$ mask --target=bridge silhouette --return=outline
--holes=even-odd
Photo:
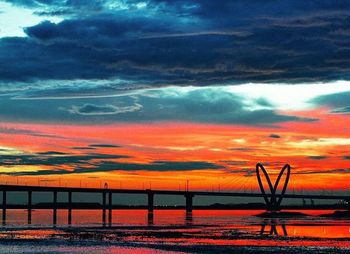
[[[2,221],[4,226],[6,223],[6,214],[8,209],[26,209],[28,212],[28,224],[31,224],[32,212],[33,209],[53,209],[53,224],[57,224],[57,209],[68,209],[68,224],[72,223],[72,209],[102,209],[102,224],[106,224],[108,209],[108,223],[112,223],[112,211],[115,207],[112,200],[113,194],[141,194],[146,195],[148,200],[146,208],[149,213],[149,218],[153,218],[153,211],[158,208],[154,204],[154,195],[167,195],[182,196],[186,199],[184,208],[187,213],[191,213],[193,209],[197,209],[193,205],[193,198],[197,196],[228,197],[261,198],[265,201],[265,210],[275,212],[282,209],[281,203],[283,199],[342,200],[349,200],[350,196],[342,195],[301,194],[286,194],[289,179],[291,174],[291,168],[289,164],[285,165],[280,172],[274,184],[273,185],[267,172],[261,163],[256,164],[256,174],[261,193],[234,192],[196,191],[184,190],[186,191],[176,190],[156,190],[148,189],[144,190],[136,189],[119,189],[109,188],[106,184],[104,188],[88,188],[66,187],[33,186],[13,185],[0,185],[0,191],[2,191],[2,203],[0,207],[2,211]],[[102,200],[102,204],[98,205],[94,203],[77,203],[72,200],[73,193],[97,193],[101,194]],[[27,192],[27,204],[7,204],[7,192]],[[32,198],[33,192],[45,193],[52,192],[52,202],[39,205],[32,204]],[[58,203],[57,198],[57,193],[67,193],[67,202],[63,203]],[[277,194],[279,184],[285,171],[286,177],[281,192]],[[262,171],[267,183],[269,191],[265,190],[260,171]],[[296,206],[291,209],[306,209],[302,206]],[[325,206],[320,206],[321,210]],[[326,206],[329,210],[330,207]],[[243,206],[241,209],[245,209]]]

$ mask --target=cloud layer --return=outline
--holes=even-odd
[[[26,38],[1,38],[0,43],[0,79],[4,90],[5,84],[13,83],[22,88],[31,83],[39,86],[61,80],[89,80],[97,85],[99,80],[110,80],[110,86],[119,88],[139,86],[190,85],[206,85],[249,82],[282,82],[322,81],[344,79],[349,79],[350,55],[349,45],[350,5],[348,1],[247,1],[243,0],[231,1],[223,0],[214,4],[211,0],[199,1],[185,0],[165,1],[156,0],[142,1],[131,0],[121,1],[51,1],[17,0],[9,2],[16,6],[28,8],[38,15],[59,17],[63,20],[57,24],[47,21],[25,29]],[[127,83],[112,82],[117,79]]]
[[[70,155],[65,153],[52,151],[51,151],[32,154],[0,155],[0,162],[1,166],[10,168],[1,174],[29,176],[32,175],[52,175],[75,174],[103,172],[120,171],[155,171],[159,172],[174,171],[189,171],[198,170],[219,169],[223,169],[223,166],[213,163],[202,161],[153,161],[149,163],[117,162],[116,159],[125,159],[131,157],[123,155],[99,154],[98,153],[78,155]],[[12,171],[11,168],[16,166],[36,166],[40,168],[39,170],[24,171],[18,170]],[[117,146],[103,144],[99,145],[91,145],[95,147],[105,147],[112,148]],[[49,166],[51,169],[45,169],[45,166]]]
[[[248,98],[237,93],[231,92],[223,87],[197,88],[166,88],[147,90],[117,96],[94,98],[82,98],[52,99],[44,97],[40,99],[5,97],[0,103],[0,116],[11,121],[21,120],[32,121],[39,121],[52,122],[59,121],[76,123],[77,122],[84,122],[88,123],[95,122],[102,123],[131,122],[135,123],[156,122],[172,121],[248,125],[271,125],[283,122],[310,122],[318,120],[311,117],[301,117],[290,114],[284,114],[277,111],[274,105],[264,98]]]
[[[331,108],[331,113],[344,114],[350,114],[350,92],[342,92],[338,93],[334,93],[317,97],[311,101],[317,105],[321,105],[326,106]]]

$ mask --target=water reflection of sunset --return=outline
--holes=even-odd
[[[99,219],[102,214],[98,211],[85,211],[75,210],[73,213],[74,237],[78,239],[80,234],[91,239],[106,239],[112,244],[114,240],[137,243],[159,244],[165,240],[167,245],[184,244],[182,236],[186,235],[186,244],[194,245],[201,244],[207,245],[258,246],[314,246],[337,247],[349,247],[350,231],[350,225],[348,220],[333,221],[328,219],[315,216],[321,212],[309,211],[313,216],[299,219],[263,219],[252,216],[262,211],[224,211],[212,210],[194,211],[191,220],[191,227],[188,227],[188,219],[185,212],[180,210],[155,211],[154,220],[149,224],[146,211],[124,210],[113,210],[113,228],[101,228]],[[31,239],[62,238],[70,238],[72,232],[66,228],[66,212],[61,211],[58,215],[58,229],[46,228],[51,224],[50,211],[33,211],[33,224],[30,228],[23,230],[26,220],[24,211],[15,210],[10,212],[9,222],[15,230],[1,232],[1,238]],[[278,234],[269,231],[272,225],[276,226]],[[283,234],[280,225],[284,225],[287,234]],[[262,233],[261,226],[266,225],[266,230]]]

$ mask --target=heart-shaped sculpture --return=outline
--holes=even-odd
[[[286,191],[290,176],[291,168],[289,164],[285,164],[285,165],[281,170],[274,184],[275,185],[272,185],[271,180],[267,172],[264,167],[261,163],[257,163],[256,168],[256,172],[258,183],[264,199],[268,210],[279,210],[280,205],[282,201],[284,195]],[[287,173],[285,181],[283,185],[283,187],[278,199],[276,199],[276,192],[282,176],[284,173],[287,169]],[[262,183],[260,173],[260,169],[261,169],[267,181],[270,191],[271,195],[269,200],[268,194],[266,194],[266,192]]]

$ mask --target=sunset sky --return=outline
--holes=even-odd
[[[252,191],[258,188],[255,173],[255,164],[260,161],[273,176],[288,162],[293,168],[289,190],[306,191],[350,191],[350,3],[346,1],[279,1],[145,0],[102,0],[94,1],[72,0],[0,0],[0,183],[6,183],[98,187],[105,182],[116,188],[185,189],[188,180],[190,189]]]

